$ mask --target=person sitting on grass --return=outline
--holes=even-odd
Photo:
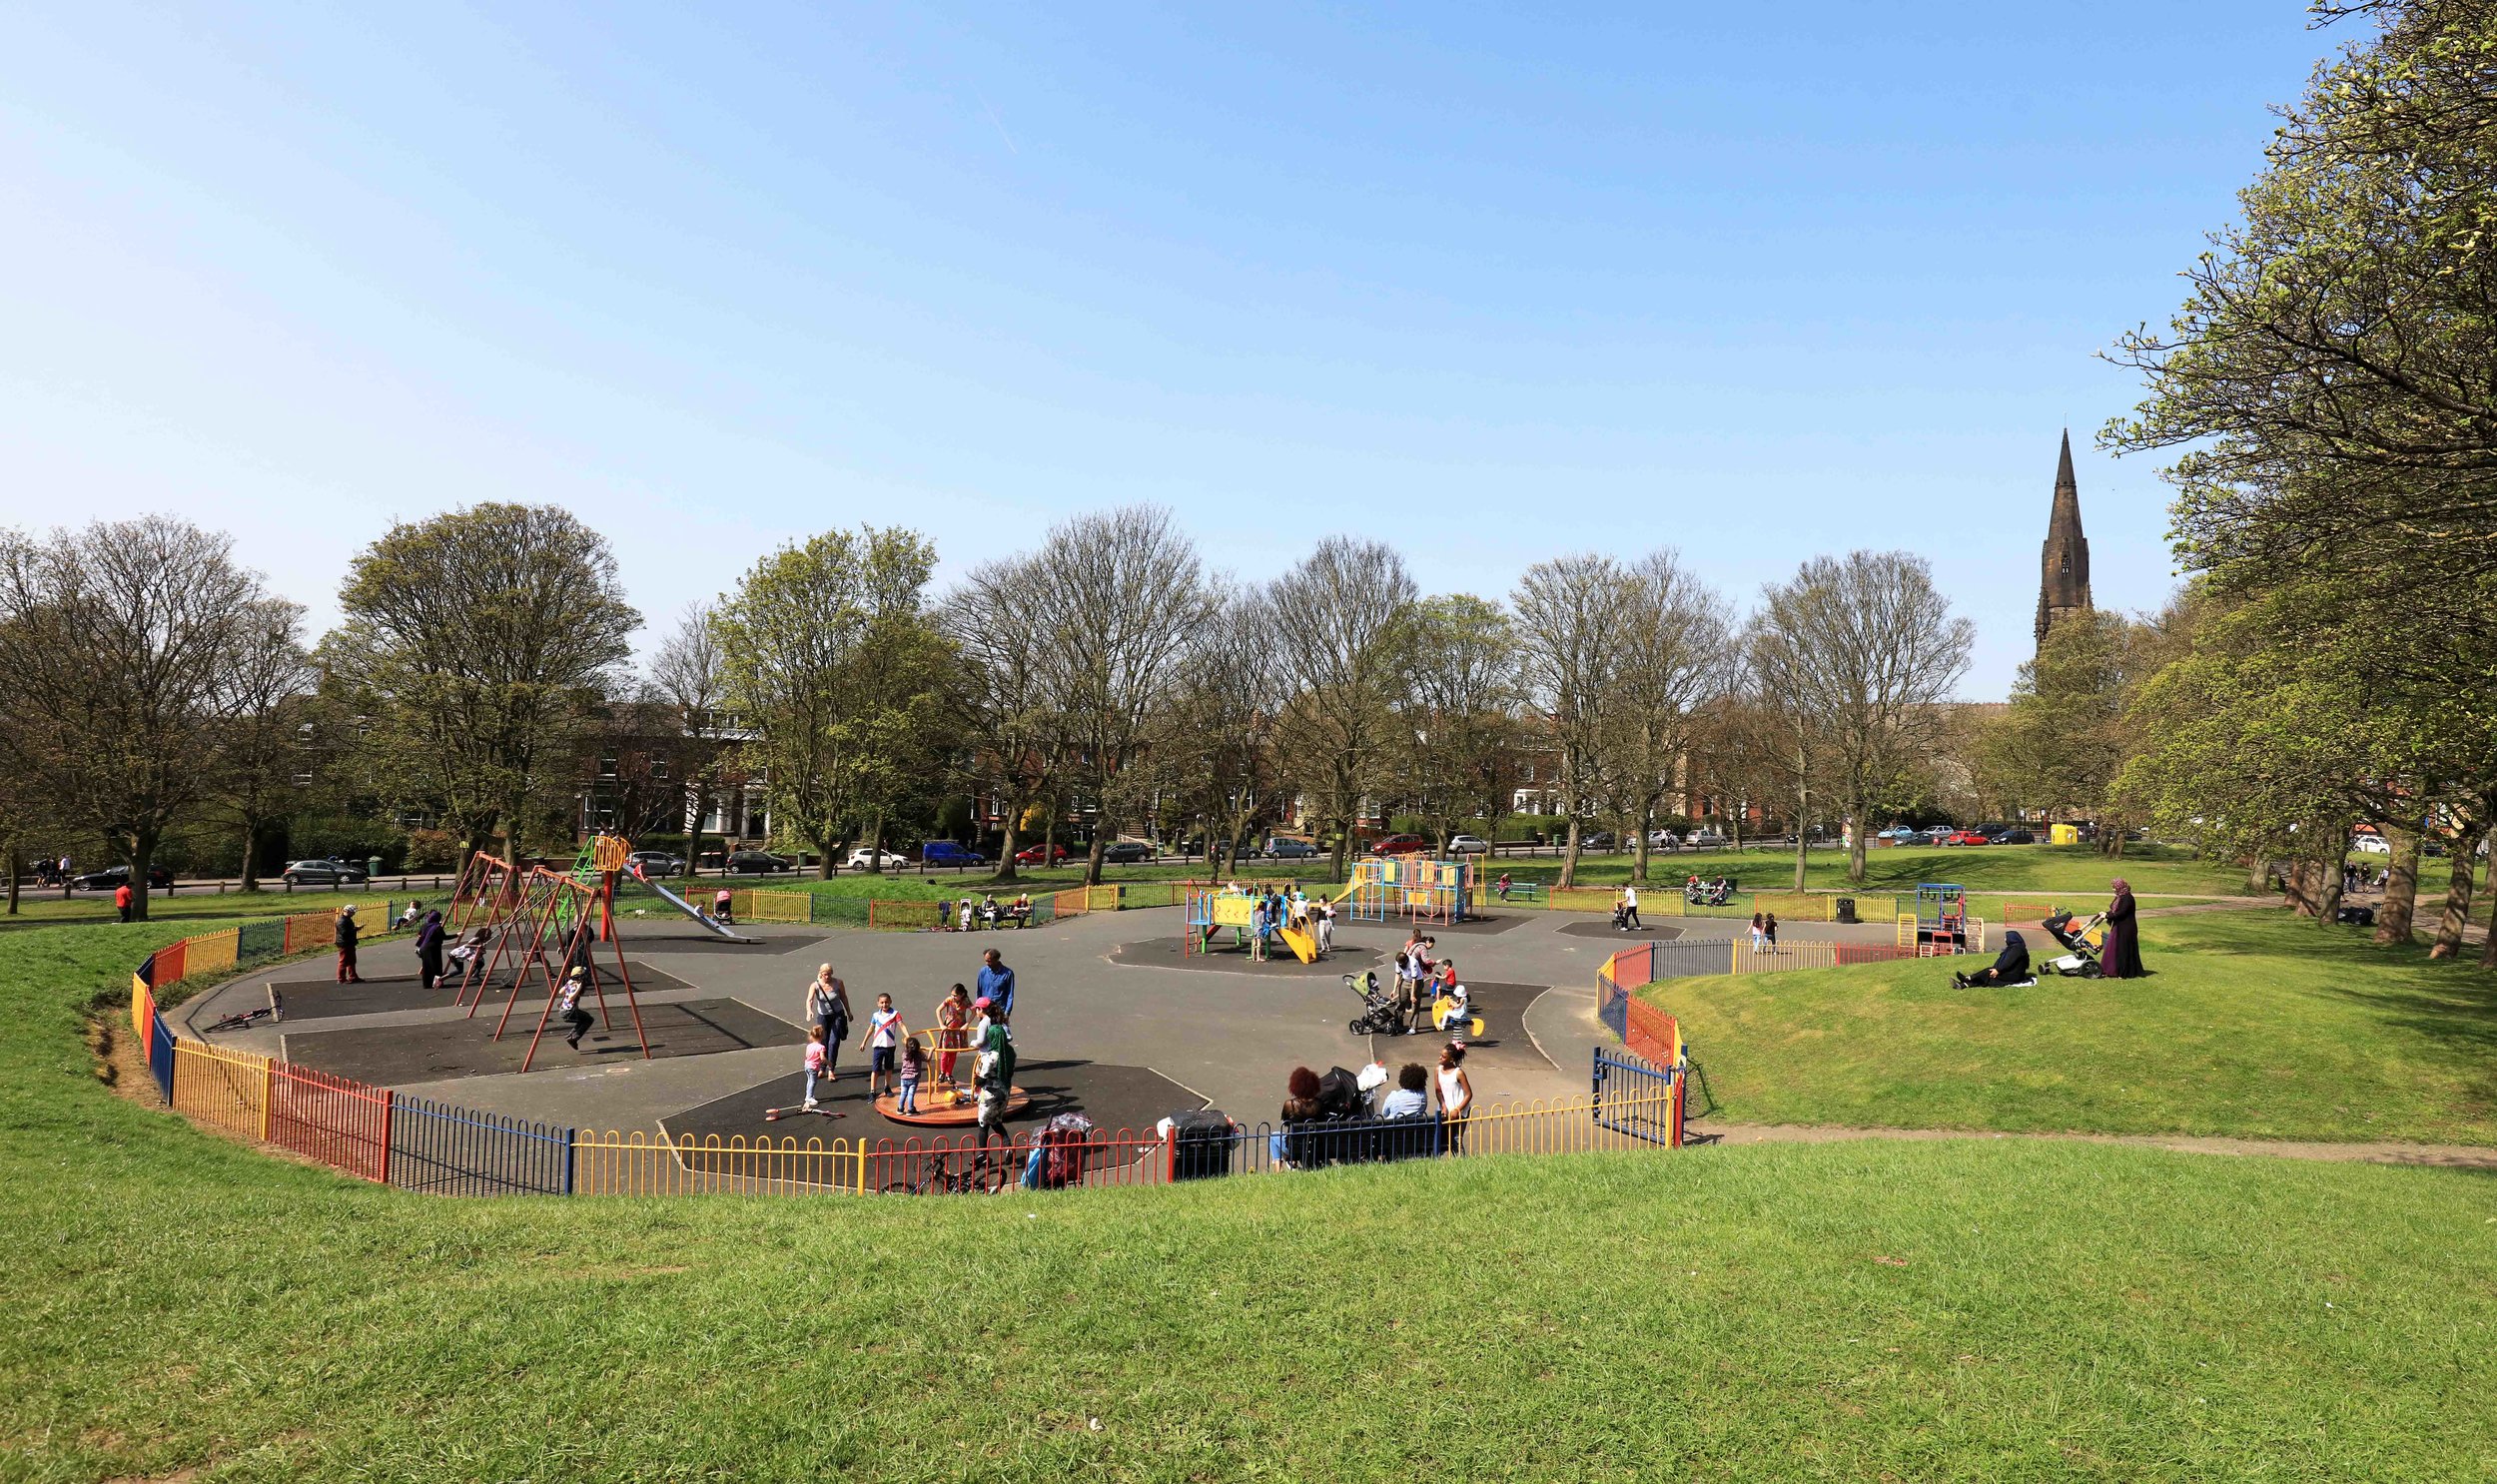
[[[2016,930],[2006,933],[2005,944],[1993,966],[1973,974],[1954,974],[1954,984],[1960,988],[2000,988],[2034,983],[2030,957],[2023,935]]]

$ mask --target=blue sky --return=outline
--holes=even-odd
[[[2309,31],[2296,0],[2081,5],[1022,8],[15,6],[0,22],[0,523],[168,509],[235,531],[246,557],[326,621],[344,562],[389,522],[487,497],[560,501],[606,531],[654,628],[783,540],[858,521],[909,523],[934,537],[949,567],[1028,546],[1061,514],[1134,499],[1172,504],[1220,567],[1265,577],[1338,530],[1394,540],[1426,589],[1505,593],[1526,562],[1568,550],[1676,547],[1740,601],[1811,553],[1863,546],[1919,550],[1982,636],[1968,695],[2001,695],[2027,651],[2058,431],[2073,426],[2100,605],[2153,606],[2172,585],[2155,467],[2086,446],[2136,386],[2092,353],[2176,304],[2182,270],[2258,164],[2270,117],[2336,37]]]

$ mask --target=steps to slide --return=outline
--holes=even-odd
[[[632,874],[680,912],[703,926],[717,936],[727,941],[744,944],[760,943],[760,940],[742,936],[701,911],[657,881],[650,879],[636,867]]]

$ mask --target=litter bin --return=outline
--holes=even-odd
[[[1219,1109],[1176,1113],[1172,1116],[1173,1159],[1170,1176],[1174,1181],[1226,1176],[1230,1171],[1232,1154],[1242,1137],[1241,1131]]]
[[[1837,899],[1835,906],[1835,921],[1840,924],[1851,925],[1859,923],[1855,898],[1842,897]]]
[[[377,881],[382,873],[383,859],[377,856],[367,857],[366,866],[368,882]]]

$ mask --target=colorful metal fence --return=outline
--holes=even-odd
[[[404,1188],[458,1195],[570,1194],[573,1178],[575,1130],[477,1112],[394,1094],[390,1105],[388,1183]]]

